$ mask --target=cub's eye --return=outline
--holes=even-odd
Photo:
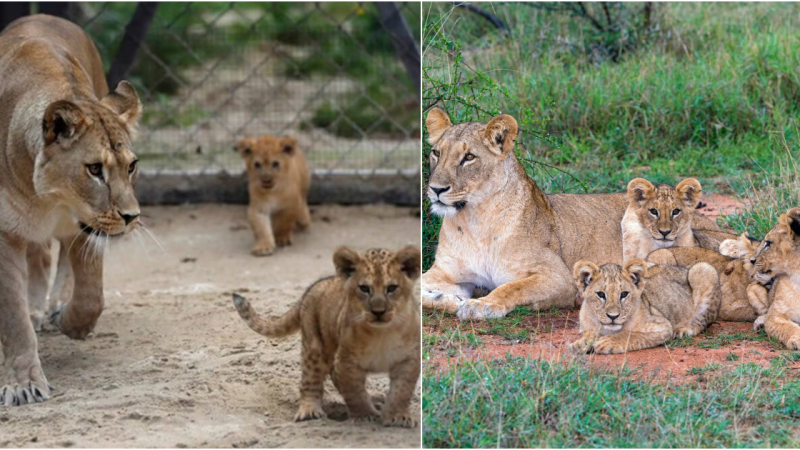
[[[464,161],[471,161],[475,159],[475,155],[470,153],[467,153],[464,157]]]
[[[98,177],[102,179],[103,173],[103,164],[101,163],[97,163],[93,164],[88,164],[87,167],[88,172],[93,176]]]
[[[606,297],[604,293],[605,292],[599,292],[599,291],[596,293],[598,297],[604,301],[605,301]]]
[[[273,168],[276,169],[280,167],[280,163],[276,161],[277,162],[273,162],[272,165]]]
[[[396,291],[398,287],[397,285],[388,285],[386,289],[387,293],[391,294],[392,293]]]
[[[262,166],[261,162],[256,162],[255,161],[254,166],[256,169],[260,169]]]
[[[371,290],[370,286],[364,285],[359,285],[359,289],[364,293],[369,294]]]
[[[680,209],[675,209],[672,211],[672,215],[674,216],[677,216],[681,211]]]
[[[621,299],[624,299],[628,297],[629,293],[630,292],[624,291],[623,291],[620,296]]]
[[[135,160],[131,162],[129,166],[128,171],[129,174],[133,174],[137,167],[138,160]]]
[[[764,241],[764,246],[765,250],[767,248],[771,245],[771,241]]]
[[[658,217],[658,210],[654,208],[650,208],[649,211],[652,215]]]
[[[433,150],[432,153],[436,158],[439,158],[440,156],[440,151],[438,150]]]

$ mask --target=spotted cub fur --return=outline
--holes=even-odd
[[[418,421],[411,415],[410,402],[420,374],[420,321],[419,304],[414,300],[415,281],[420,275],[421,256],[419,247],[409,246],[394,252],[383,249],[373,249],[360,253],[345,247],[338,249],[333,257],[337,275],[322,279],[310,286],[300,300],[286,313],[278,319],[264,319],[257,314],[246,299],[234,293],[233,300],[238,313],[252,330],[269,337],[283,337],[301,330],[302,336],[302,377],[300,391],[301,398],[295,421],[323,418],[322,400],[324,379],[329,375],[347,405],[351,417],[360,420],[374,420],[380,418],[384,426],[416,427]],[[381,414],[373,406],[366,389],[366,376],[371,373],[389,373],[390,389]]]

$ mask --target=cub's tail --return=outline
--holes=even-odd
[[[300,329],[300,302],[298,302],[287,312],[283,316],[273,319],[266,319],[259,315],[253,308],[247,299],[235,293],[232,294],[234,305],[239,315],[247,324],[251,329],[260,334],[269,337],[277,338],[286,336],[292,334]]]

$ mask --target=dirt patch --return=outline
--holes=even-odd
[[[55,389],[53,398],[44,404],[0,409],[0,447],[419,447],[420,432],[346,420],[346,408],[330,382],[326,383],[325,406],[329,419],[298,423],[292,422],[299,400],[300,340],[297,335],[281,340],[271,340],[253,333],[238,317],[229,298],[233,290],[249,297],[258,310],[273,315],[286,310],[314,280],[332,273],[331,255],[336,247],[345,243],[359,248],[394,247],[419,242],[419,217],[413,209],[384,206],[355,207],[315,206],[310,232],[297,235],[293,246],[264,259],[249,256],[252,240],[243,206],[202,205],[198,206],[144,208],[143,217],[164,250],[143,235],[118,242],[107,251],[105,268],[106,308],[91,339],[76,342],[54,332],[39,335],[40,354],[46,375]],[[378,401],[388,389],[387,376],[370,377],[368,388]],[[420,405],[417,393],[411,410],[419,410]]]
[[[750,201],[746,199],[742,202],[733,197],[721,194],[713,193],[701,197],[701,202],[706,203],[706,206],[697,210],[701,214],[711,219],[736,213],[743,211],[750,203]]]

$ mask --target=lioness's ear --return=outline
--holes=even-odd
[[[792,239],[795,240],[800,239],[800,207],[796,207],[791,209],[786,213],[787,219],[787,223],[790,229],[792,235]]]
[[[401,249],[396,253],[395,260],[400,267],[402,272],[411,280],[415,280],[420,276],[421,266],[421,252],[419,247],[410,245]]]
[[[349,278],[354,274],[357,265],[361,260],[359,254],[355,251],[347,247],[341,247],[334,252],[333,261],[336,268],[337,275],[345,279]]]
[[[631,280],[637,288],[642,288],[644,283],[644,279],[647,275],[647,264],[642,260],[636,259],[632,260],[625,264],[623,271],[628,274]]]
[[[428,114],[426,121],[426,125],[429,135],[428,142],[432,145],[438,141],[448,128],[452,127],[452,123],[448,115],[440,108],[433,108]]]
[[[595,277],[599,269],[596,265],[589,261],[582,260],[577,262],[574,266],[573,275],[579,291],[584,291]]]
[[[113,111],[117,113],[122,121],[126,126],[130,134],[134,134],[138,126],[138,120],[141,114],[142,106],[135,89],[131,83],[123,80],[119,82],[115,90],[100,101]]]
[[[490,150],[499,155],[506,154],[512,150],[518,133],[518,125],[516,121],[512,116],[503,114],[492,119],[486,126],[483,137],[484,143],[488,146]]]
[[[627,187],[627,194],[630,202],[640,203],[645,200],[651,198],[655,192],[655,189],[652,183],[643,178],[637,178],[630,181]]]
[[[72,138],[81,131],[82,131],[86,124],[86,119],[80,107],[72,102],[64,100],[60,100],[50,104],[47,108],[43,120],[43,130],[45,145],[51,144],[57,140],[65,142]]]
[[[282,152],[288,155],[292,155],[295,153],[297,146],[297,142],[295,138],[287,136],[285,136],[280,139],[279,144]]]
[[[681,199],[686,203],[690,210],[694,210],[698,203],[702,192],[701,184],[695,178],[687,178],[680,182],[676,187],[676,191]]]
[[[719,253],[732,258],[740,258],[756,250],[759,242],[750,238],[746,232],[736,239],[729,239],[725,240],[720,244]]]

